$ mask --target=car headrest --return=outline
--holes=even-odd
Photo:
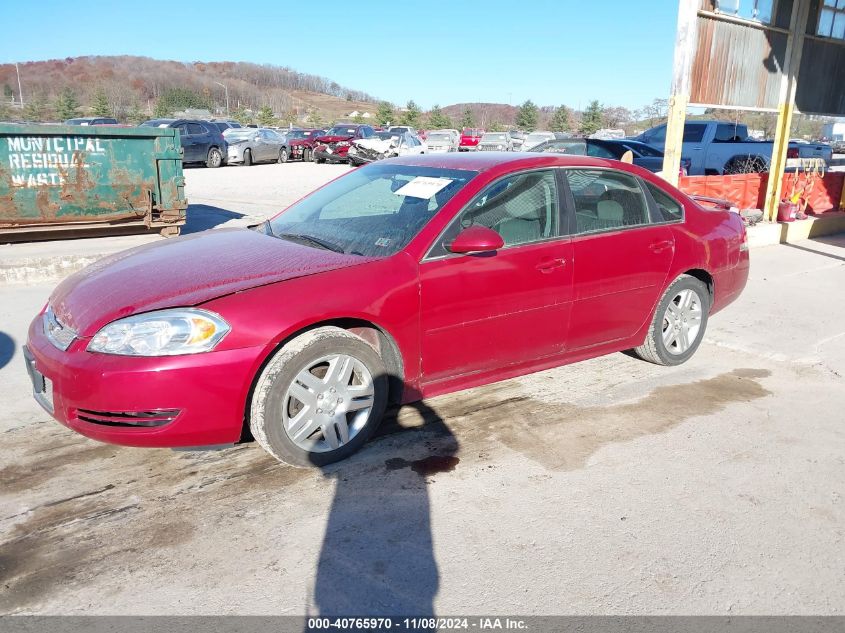
[[[608,221],[618,222],[621,223],[624,216],[624,210],[621,204],[613,200],[600,200],[597,205],[597,213],[598,219]]]

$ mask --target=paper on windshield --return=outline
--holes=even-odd
[[[453,182],[453,179],[430,177],[415,177],[415,178],[394,192],[396,195],[413,197],[423,199],[429,199],[441,190]]]

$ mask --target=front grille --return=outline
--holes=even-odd
[[[116,427],[156,427],[168,424],[175,420],[181,410],[154,410],[129,412],[125,411],[100,411],[84,409],[76,409],[76,416],[78,420],[93,424]]]
[[[481,145],[477,146],[478,151],[500,151],[502,150],[498,150],[496,146],[484,146]]]
[[[356,146],[357,154],[363,158],[374,161],[383,158],[382,154],[373,149]]]

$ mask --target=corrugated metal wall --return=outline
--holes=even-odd
[[[778,95],[787,42],[787,34],[775,28],[733,21],[716,16],[716,0],[700,0],[696,48],[691,73],[691,103],[770,109],[778,108]],[[815,36],[820,8],[820,0],[802,0],[811,2],[798,79],[796,105],[799,111],[810,114],[845,115],[845,41],[823,39]],[[773,21],[775,27],[788,28],[794,0],[776,0]]]

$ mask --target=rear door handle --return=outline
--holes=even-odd
[[[663,252],[665,250],[670,249],[674,247],[674,240],[662,240],[650,244],[649,248],[652,252],[657,253]]]
[[[546,258],[541,261],[536,265],[536,269],[544,273],[550,273],[556,268],[563,268],[566,263],[566,258]]]

